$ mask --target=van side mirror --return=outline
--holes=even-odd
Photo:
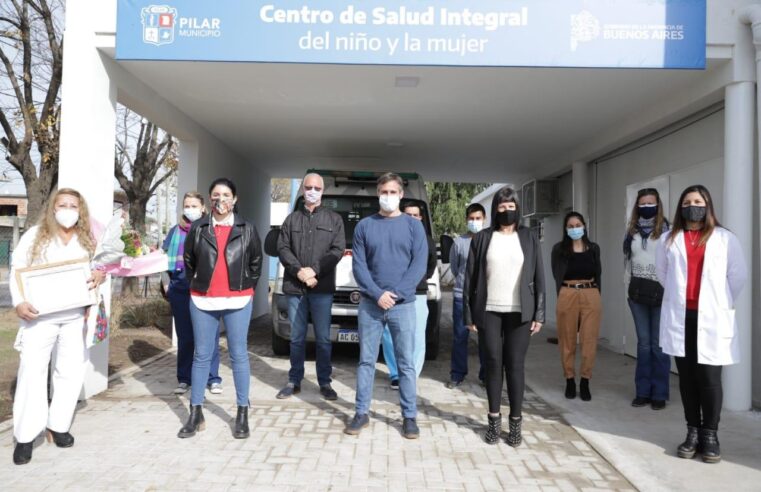
[[[265,238],[264,245],[264,250],[267,255],[271,257],[279,257],[277,245],[280,233],[280,227],[272,227],[268,233]]]
[[[448,264],[450,256],[450,252],[454,244],[454,239],[446,234],[440,236],[441,263]]]

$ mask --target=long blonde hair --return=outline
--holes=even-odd
[[[28,260],[30,265],[36,260],[45,260],[43,252],[57,234],[61,228],[55,218],[55,206],[57,199],[60,195],[69,195],[78,199],[79,203],[79,218],[74,227],[79,244],[87,251],[91,258],[95,250],[95,241],[92,235],[89,218],[90,216],[87,204],[83,196],[77,191],[71,188],[60,188],[48,201],[44,215],[41,216],[38,222],[38,230],[30,251]]]

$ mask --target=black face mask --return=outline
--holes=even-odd
[[[686,221],[697,222],[701,222],[705,220],[706,214],[706,206],[688,206],[686,207],[682,207],[681,214],[682,218]]]
[[[496,222],[501,226],[508,226],[516,224],[518,220],[518,215],[517,210],[507,210],[505,211],[496,213]]]
[[[656,216],[658,211],[658,206],[653,206],[648,207],[646,206],[638,206],[638,211],[639,217],[646,219],[650,219]]]

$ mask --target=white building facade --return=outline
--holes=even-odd
[[[278,31],[281,15],[272,3],[255,1],[257,18],[231,20],[215,13],[222,3],[187,1],[169,5],[131,0],[67,0],[66,14],[59,186],[73,186],[84,193],[100,221],[111,211],[116,102],[126,105],[180,139],[179,194],[194,188],[203,191],[214,178],[224,175],[239,183],[241,211],[265,234],[270,224],[269,182],[272,177],[300,177],[307,168],[416,171],[428,180],[523,183],[536,178],[557,180],[557,214],[543,217],[545,258],[561,233],[561,213],[572,208],[588,216],[592,238],[602,246],[604,269],[604,342],[613,349],[634,353],[635,335],[625,303],[621,247],[629,192],[649,183],[664,185],[669,212],[683,187],[700,182],[712,191],[722,222],[740,237],[753,278],[736,306],[743,344],[742,362],[725,370],[725,408],[741,411],[761,403],[761,356],[761,336],[753,327],[761,324],[761,287],[758,135],[758,79],[761,60],[761,4],[748,0],[709,0],[688,16],[684,27],[678,19],[685,2],[631,2],[631,16],[657,14],[656,28],[630,28],[626,39],[607,27],[603,2],[558,0],[557,5],[576,10],[560,24],[570,37],[506,46],[511,36],[541,28],[547,13],[527,2],[470,2],[472,10],[503,8],[505,16],[470,16],[470,31],[450,36],[451,50],[438,58],[414,52],[413,38],[389,27],[394,18],[386,11],[369,33],[400,35],[397,49],[391,35],[384,56],[372,54],[372,39],[363,54],[329,52],[330,30],[316,18],[314,24],[285,27],[299,32],[290,51],[275,49],[290,31]],[[95,348],[85,394],[92,395],[106,388],[107,343]],[[140,11],[158,16],[142,18],[142,43],[155,47],[130,57],[125,33],[141,22]],[[226,55],[209,44],[231,39],[236,23],[250,26],[250,46],[237,42]],[[336,1],[335,22],[359,23],[358,6]],[[664,42],[639,50],[635,37],[648,30]],[[465,19],[460,14],[439,20],[441,33]],[[267,296],[255,296],[255,315],[268,313]],[[671,52],[677,38],[684,35],[695,49]],[[359,38],[344,25],[336,27],[335,36]],[[263,275],[258,291],[267,292],[267,278]],[[171,34],[175,47],[159,46]],[[431,51],[447,46],[428,40]],[[158,14],[175,10],[170,22]],[[409,50],[400,59],[391,49]]]

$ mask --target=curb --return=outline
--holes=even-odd
[[[148,365],[153,363],[166,356],[176,352],[176,347],[171,347],[159,353],[121,370],[108,377],[108,382],[110,383],[116,380],[130,375]],[[11,417],[0,423],[0,434],[3,434],[13,428],[13,419]]]
[[[107,381],[111,382],[123,377],[128,376],[140,369],[172,353],[176,353],[176,347],[171,347],[159,353],[121,370],[109,376]]]

